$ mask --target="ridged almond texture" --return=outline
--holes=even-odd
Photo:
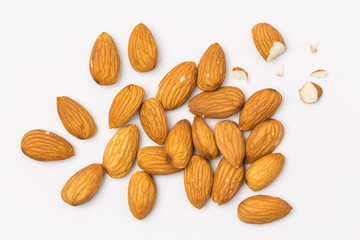
[[[239,204],[238,209],[238,216],[240,220],[246,223],[253,224],[263,224],[272,222],[280,219],[288,215],[292,208],[288,203],[281,198],[263,195],[256,195],[258,196],[253,196],[246,199]]]
[[[225,78],[226,70],[226,66],[225,55],[221,47],[218,43],[214,43],[206,50],[201,59],[198,66],[198,75],[197,84],[200,89],[204,91],[213,91],[219,88],[222,84]]]
[[[67,203],[71,205],[75,206],[83,204],[87,202],[95,195],[101,184],[104,174],[104,170],[102,164],[92,164],[82,169],[72,176],[63,187],[61,194],[62,199]]]
[[[30,158],[40,161],[53,161],[66,159],[74,155],[74,151],[72,145],[67,141],[63,138],[51,132],[45,130],[35,129],[37,130],[32,130],[26,133],[23,137],[21,143],[21,149],[24,154]]]
[[[78,103],[72,99],[64,96],[57,98],[57,108],[59,116],[64,126],[69,133],[76,137],[80,139],[86,139],[91,137],[95,134],[97,129],[95,123],[93,119],[87,110]]]
[[[264,156],[273,152],[280,143],[283,137],[284,133],[284,128],[280,121],[275,119],[271,119],[263,122],[256,126],[251,132],[246,141],[245,163],[251,163]]]
[[[134,125],[127,125],[119,130],[111,139],[108,144],[104,152],[103,159],[103,165],[105,168],[108,175],[114,178],[118,178],[122,177],[127,174],[130,170],[133,164],[136,154],[138,148],[139,140],[139,132],[138,128]]]
[[[95,82],[101,85],[110,85],[114,84],[117,80],[119,75],[120,69],[120,61],[118,51],[115,43],[110,35],[104,32],[97,38],[92,50],[89,64],[90,72]]]
[[[254,129],[258,124],[266,120],[272,116],[277,110],[281,103],[282,99],[281,94],[277,91],[273,89],[262,89],[253,94],[247,101],[243,109],[240,114],[239,123],[240,129],[246,131]]]
[[[186,193],[189,200],[194,207],[201,209],[209,198],[211,193],[213,182],[213,172],[211,166],[207,160],[202,157],[198,155],[193,155],[188,165],[184,171],[184,184]]]
[[[196,149],[202,157],[203,157],[208,160],[215,159],[219,154],[214,135],[207,123],[201,118],[197,116],[194,116],[194,118],[192,128],[192,137],[194,145]]]
[[[237,168],[242,165],[243,160],[245,155],[245,141],[242,133],[238,126],[235,122],[227,120],[219,121],[215,126],[215,134],[216,144],[223,156],[233,167]]]
[[[168,123],[166,114],[161,104],[156,98],[151,98],[145,101],[144,101],[140,109],[140,121],[143,128],[148,137],[156,143],[160,145],[163,145],[168,134]]]
[[[112,103],[109,113],[109,128],[118,128],[122,126],[127,123],[136,112],[139,108],[143,100],[145,92],[144,89],[136,85],[131,84],[123,88],[115,97]]]
[[[157,63],[158,55],[158,49],[155,41],[150,31],[143,23],[139,23],[133,30],[130,36],[128,46],[128,55],[131,65],[135,71],[140,72],[146,72],[154,69]]]
[[[147,147],[142,148],[138,151],[137,158],[137,162],[140,168],[144,170],[144,171],[154,175],[166,175],[178,172],[182,169],[180,169],[174,168],[166,159],[165,147],[149,146]]]
[[[139,172],[134,173],[131,178],[129,182],[128,189],[128,201],[129,207],[134,217],[140,220],[146,217],[151,211],[155,203],[157,190],[155,182],[150,174],[142,171],[137,171]]]
[[[165,146],[166,158],[169,163],[174,167],[180,169],[185,168],[188,164],[192,155],[193,147],[191,132],[191,126],[188,120],[184,119],[176,123],[171,130],[165,142]]]
[[[170,71],[162,80],[159,85],[158,90],[156,97],[161,103],[165,110],[171,110],[175,109],[179,107],[187,101],[193,91],[196,82],[197,76],[197,70],[196,66],[194,62],[184,62],[179,64]]]
[[[223,158],[220,162],[215,172],[212,193],[212,199],[217,205],[221,205],[226,203],[231,200],[236,193],[237,193],[243,182],[244,178],[245,168],[243,163],[239,168],[235,168]]]
[[[213,118],[220,119],[228,117],[238,112],[244,106],[245,100],[244,96],[242,92],[239,88],[235,87],[224,87],[212,92],[203,92],[197,95],[191,99],[188,105],[189,111],[194,114],[201,117],[206,118]]]

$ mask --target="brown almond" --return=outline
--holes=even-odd
[[[202,157],[203,157],[208,160],[215,159],[219,154],[214,135],[207,123],[201,118],[197,116],[194,116],[194,118],[192,128],[192,137],[194,145],[196,149]]]

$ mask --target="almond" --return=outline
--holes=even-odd
[[[190,160],[192,154],[193,148],[192,138],[191,133],[191,126],[188,120],[184,119],[176,123],[171,130],[165,142],[165,146],[166,158],[169,163],[174,167],[180,169],[185,168]]]
[[[95,133],[97,128],[93,119],[86,109],[78,103],[72,99],[64,96],[57,98],[57,108],[59,116],[64,126],[69,133],[76,137],[80,139],[86,139],[92,137]]]
[[[234,168],[228,161],[223,158],[220,162],[215,172],[212,193],[212,199],[217,205],[221,205],[226,203],[231,200],[236,193],[237,193],[243,182],[245,170],[244,163],[238,168]]]
[[[283,126],[280,121],[275,119],[271,119],[263,122],[256,126],[247,138],[246,143],[245,163],[251,163],[264,156],[273,152],[280,143],[282,139],[284,134],[284,130]]]
[[[45,130],[35,129],[37,130],[32,130],[26,133],[23,137],[21,143],[21,149],[24,154],[30,158],[40,161],[53,161],[66,159],[74,155],[74,151],[72,145],[67,141],[63,138],[51,132]]]
[[[311,73],[310,76],[316,78],[325,78],[327,75],[327,71],[322,69],[318,69],[320,70],[316,70]]]
[[[255,128],[255,126],[271,117],[277,110],[281,103],[282,99],[281,94],[277,91],[273,89],[265,89],[258,91],[251,96],[247,101],[243,109],[240,114],[239,121],[239,125],[242,130],[246,131],[251,130]]]
[[[219,88],[222,84],[225,78],[226,70],[226,65],[225,56],[223,51],[221,47],[218,43],[214,43],[206,50],[201,59],[198,66],[198,75],[197,84],[200,89],[204,91],[213,91]]]
[[[90,59],[89,66],[91,75],[95,82],[101,85],[110,85],[114,84],[117,80],[119,75],[120,69],[120,61],[118,51],[116,46],[111,36],[107,33],[103,32],[97,39],[93,47]]]
[[[109,128],[118,128],[122,126],[127,123],[136,112],[139,108],[143,100],[145,92],[144,89],[136,85],[131,84],[123,88],[115,97],[112,103],[109,114]]]
[[[253,196],[246,199],[239,204],[238,209],[238,216],[240,220],[246,223],[253,224],[263,224],[272,222],[280,219],[288,215],[292,208],[288,203],[280,198],[276,197],[269,196],[263,195],[256,195],[258,196]]]
[[[155,41],[151,32],[143,23],[139,23],[133,30],[130,36],[128,46],[128,55],[131,65],[135,71],[140,72],[146,72],[154,69],[157,63],[158,55],[158,49]]]
[[[168,123],[166,114],[160,102],[156,98],[152,98],[145,101],[142,105],[140,109],[140,118],[141,124],[145,132],[149,138],[159,145],[163,145],[168,134]]]
[[[194,118],[192,128],[192,137],[194,145],[199,154],[208,160],[215,159],[219,155],[218,148],[217,148],[214,135],[207,123],[201,118],[197,116],[194,116]]]
[[[156,193],[157,191],[155,182],[150,174],[142,171],[137,171],[139,172],[134,173],[131,178],[129,182],[128,189],[128,201],[129,207],[134,217],[140,220],[146,217],[151,211],[155,203],[156,197]]]
[[[137,157],[137,162],[140,168],[144,170],[144,171],[154,175],[165,175],[175,173],[180,171],[181,169],[174,168],[166,159],[165,147],[150,146],[148,147],[141,148],[138,152]]]
[[[317,53],[318,49],[317,50],[319,43],[319,41],[315,41],[310,44],[310,49],[312,53]]]
[[[238,80],[245,80],[247,84],[248,76],[248,72],[246,72],[244,68],[236,67],[234,67],[233,70],[233,77]]]
[[[233,167],[238,168],[242,164],[245,154],[245,141],[242,133],[238,126],[235,122],[227,120],[218,122],[215,126],[215,134],[216,144],[223,156]]]
[[[83,204],[87,202],[95,195],[101,184],[104,174],[104,170],[102,164],[92,164],[82,169],[75,174],[67,181],[62,190],[61,195],[62,199],[67,203],[71,205],[75,206]]]
[[[127,174],[130,170],[133,164],[136,154],[138,148],[139,140],[139,132],[138,128],[134,125],[127,125],[119,130],[111,139],[107,145],[103,155],[103,165],[109,175],[114,178],[118,178],[122,177]]]
[[[198,155],[193,155],[188,165],[184,171],[184,184],[186,193],[189,200],[194,207],[201,209],[205,204],[208,199],[209,199],[213,183],[213,172],[211,166],[207,160],[202,157]]]
[[[300,97],[303,102],[306,103],[314,103],[318,101],[321,96],[323,92],[322,88],[318,85],[314,83],[309,81],[310,82],[306,82],[303,87],[299,90]]]
[[[194,62],[184,62],[179,64],[170,71],[162,80],[159,85],[158,90],[156,97],[161,103],[165,110],[171,110],[175,109],[179,107],[187,101],[193,91],[196,82],[197,74],[197,70],[196,66]]]
[[[238,112],[244,106],[245,100],[244,96],[242,92],[239,88],[235,87],[224,87],[212,92],[204,92],[197,95],[191,99],[188,105],[190,112],[198,116],[209,118],[215,118],[219,119],[228,117]]]

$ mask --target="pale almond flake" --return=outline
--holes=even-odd
[[[319,43],[319,41],[315,41],[310,44],[310,49],[312,53],[317,53],[318,50],[317,50]]]
[[[325,78],[327,75],[327,71],[322,69],[318,69],[320,70],[313,71],[310,75],[311,77],[318,78]]]
[[[245,80],[247,84],[248,77],[248,73],[245,70],[245,69],[239,67],[235,67],[234,69],[233,67],[233,77],[238,80]]]
[[[284,75],[284,65],[281,65],[278,69],[276,75],[276,76],[283,77]]]

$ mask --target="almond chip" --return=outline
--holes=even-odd
[[[283,77],[284,75],[284,65],[281,65],[278,69],[276,75],[276,76]]]
[[[310,44],[310,48],[312,53],[317,53],[318,50],[317,50],[319,43],[319,41],[315,41]]]
[[[325,78],[327,74],[327,71],[322,69],[314,71],[310,74],[311,77],[318,78]]]
[[[301,100],[305,103],[314,103],[318,101],[318,100],[321,96],[323,92],[321,87],[318,85],[312,82],[306,82],[302,88],[299,91],[300,96]]]
[[[248,78],[248,74],[244,69],[239,67],[235,67],[234,69],[233,67],[233,77],[238,80],[245,80],[247,83]]]

